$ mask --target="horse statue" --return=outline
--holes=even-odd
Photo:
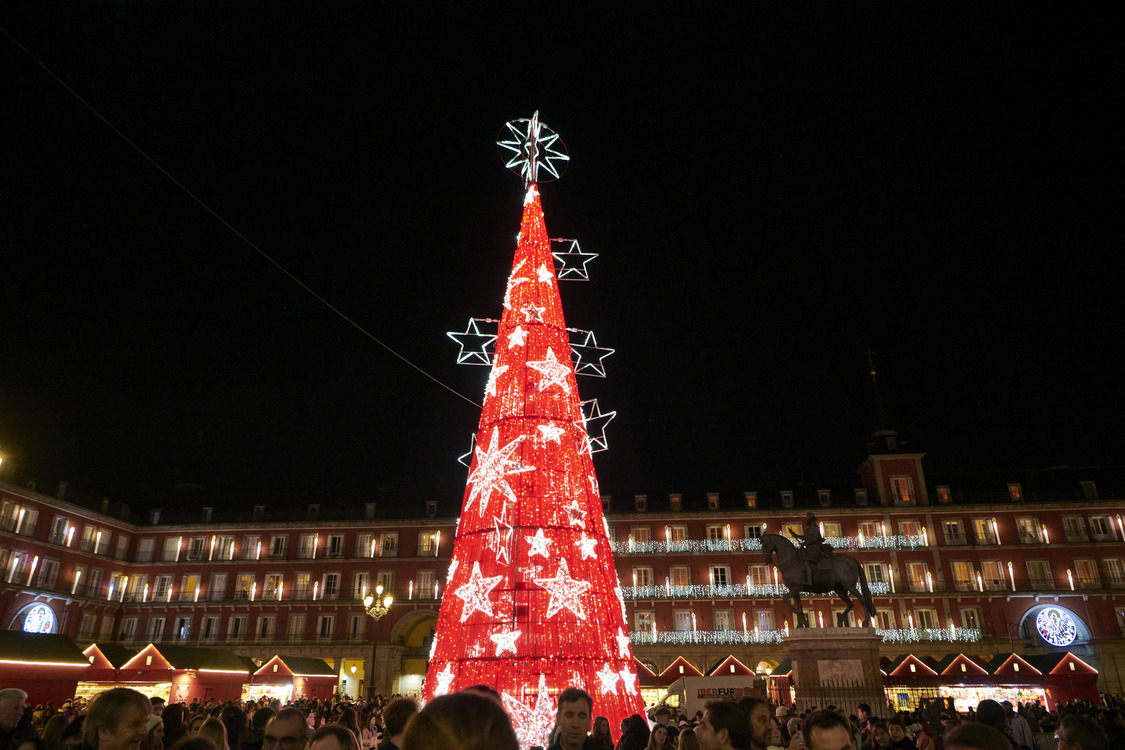
[[[761,540],[764,559],[768,565],[775,555],[782,578],[789,592],[783,599],[794,614],[798,627],[809,627],[808,616],[803,610],[799,592],[818,594],[834,592],[840,597],[846,606],[845,610],[837,616],[837,627],[846,627],[847,615],[855,608],[849,594],[856,597],[862,604],[866,622],[871,625],[876,613],[864,570],[858,561],[849,556],[833,554],[822,559],[811,582],[807,580],[805,554],[786,538],[776,534],[764,534]]]

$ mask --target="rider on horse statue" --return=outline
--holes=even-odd
[[[813,583],[813,574],[817,564],[820,560],[833,554],[833,548],[824,539],[819,528],[819,522],[813,513],[809,512],[806,519],[806,530],[804,534],[793,534],[794,538],[800,539],[804,546],[807,575],[807,585],[811,587]]]

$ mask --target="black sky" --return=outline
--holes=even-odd
[[[354,502],[377,496],[459,499],[466,473],[455,458],[466,450],[480,411],[408,368],[316,301],[199,206],[79,101],[80,97],[239,232],[375,336],[456,390],[479,400],[487,371],[453,365],[457,346],[443,336],[473,317],[497,317],[521,214],[522,185],[499,161],[493,141],[504,122],[535,111],[564,139],[573,161],[565,177],[542,190],[549,232],[598,253],[590,283],[563,285],[567,321],[616,349],[605,381],[581,378],[583,393],[620,412],[596,461],[604,493],[736,491],[793,485],[850,485],[875,419],[865,350],[873,351],[890,420],[912,447],[927,452],[930,476],[1066,465],[1122,465],[1119,278],[1111,216],[1119,210],[1107,112],[1120,87],[1107,26],[1081,9],[1039,16],[1023,5],[806,6],[803,10],[710,11],[656,4],[580,17],[561,7],[510,3],[485,11],[460,5],[118,2],[4,4],[0,42],[4,262],[0,268],[0,447],[20,475],[143,506],[161,503],[172,485],[193,482],[234,503]],[[12,39],[74,89],[69,93]]]

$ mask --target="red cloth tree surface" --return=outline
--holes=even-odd
[[[620,588],[615,569],[580,401],[551,249],[537,186],[529,185],[511,274],[508,280],[494,354],[424,690],[425,699],[482,683],[500,692],[524,747],[546,746],[555,719],[557,694],[570,685],[583,688],[593,696],[593,715],[607,715],[614,732],[624,717],[643,712]]]

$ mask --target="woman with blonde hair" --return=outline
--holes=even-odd
[[[205,720],[199,729],[197,736],[205,738],[209,740],[220,750],[230,750],[228,740],[226,728],[222,721],[217,718],[212,717]]]
[[[499,702],[485,694],[473,691],[465,691],[435,698],[413,717],[406,728],[402,750],[518,750],[518,744],[510,720]]]
[[[678,737],[678,746],[679,750],[702,750],[694,729],[689,728],[682,730]]]

